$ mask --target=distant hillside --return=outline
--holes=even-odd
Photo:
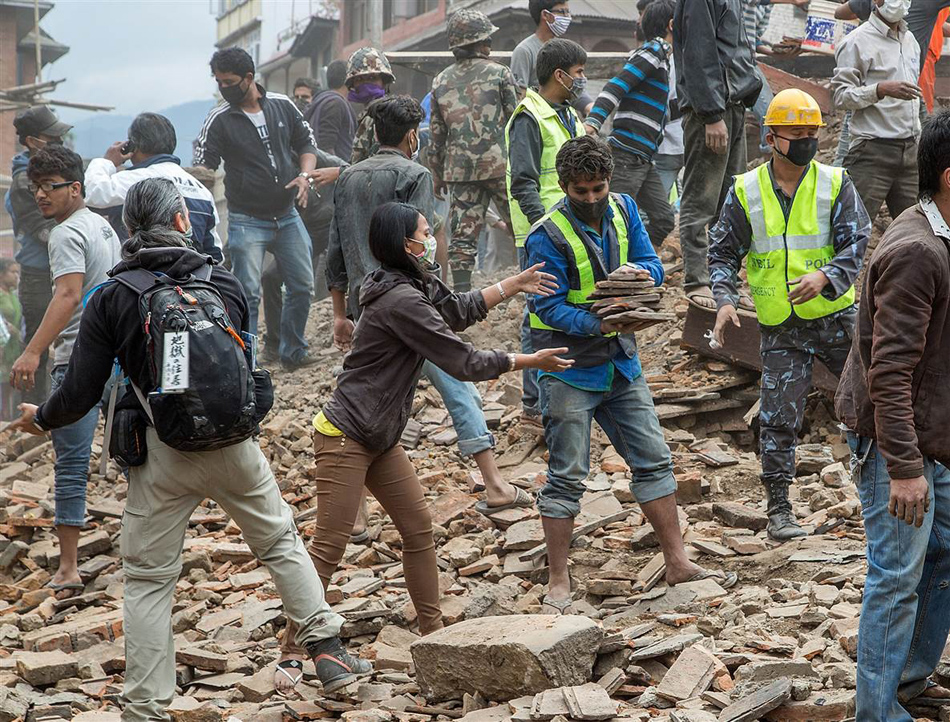
[[[126,139],[128,128],[134,116],[96,113],[76,123],[71,134],[74,148],[84,159],[100,157],[113,142]],[[178,142],[176,154],[182,161],[183,165],[190,165],[192,158],[192,143],[197,136],[208,113],[215,103],[213,99],[188,102],[158,111],[162,115],[166,116],[175,126]]]

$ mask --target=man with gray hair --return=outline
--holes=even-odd
[[[89,298],[72,357],[60,388],[40,407],[24,404],[15,428],[35,435],[74,422],[95,405],[117,359],[132,384],[116,408],[136,413],[144,430],[146,456],[132,467],[121,540],[125,576],[124,621],[126,660],[123,721],[170,720],[166,709],[175,695],[175,655],[171,616],[174,589],[181,573],[181,551],[191,513],[209,496],[241,527],[244,539],[258,559],[267,566],[284,603],[284,614],[298,626],[296,641],[309,651],[326,694],[333,692],[372,670],[369,663],[347,654],[338,636],[344,618],[329,610],[319,578],[297,532],[290,507],[285,503],[264,455],[250,432],[237,442],[203,451],[182,451],[163,442],[150,419],[158,419],[162,396],[148,367],[153,358],[147,346],[136,293],[121,281],[100,286]],[[129,271],[164,276],[187,292],[199,277],[210,282],[226,310],[218,325],[246,332],[249,321],[247,300],[236,277],[189,247],[187,237],[191,224],[185,203],[173,180],[149,178],[132,186],[125,197],[124,218],[131,236],[122,249],[123,260],[109,274],[114,278]],[[192,364],[201,337],[189,332]]]
[[[193,247],[219,261],[223,259],[221,242],[216,229],[220,223],[213,195],[199,180],[181,168],[181,160],[174,154],[177,144],[176,130],[170,120],[162,115],[146,112],[137,116],[128,128],[128,140],[114,142],[106,151],[103,157],[91,160],[85,172],[86,206],[104,211],[121,240],[129,237],[122,221],[122,207],[129,189],[135,184],[147,178],[166,178],[173,181],[184,198],[193,228],[191,240]],[[131,167],[125,167],[126,160],[131,162]]]

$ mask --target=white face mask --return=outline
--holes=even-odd
[[[878,12],[884,20],[890,23],[896,23],[904,19],[908,12],[911,4],[911,0],[885,0],[883,4],[878,8]]]
[[[548,26],[552,33],[557,37],[563,36],[567,32],[572,20],[571,16],[554,15],[554,21],[548,22]]]

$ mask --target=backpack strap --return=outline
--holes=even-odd
[[[193,272],[194,277],[198,280],[206,282],[210,281],[212,273],[213,267],[210,263],[205,263]]]
[[[140,296],[145,293],[160,282],[156,274],[141,268],[137,268],[121,272],[113,276],[113,280],[127,287]]]
[[[113,383],[108,402],[104,432],[104,438],[103,449],[100,455],[100,467],[99,472],[101,476],[105,476],[107,469],[109,454],[108,452],[111,441],[112,431],[114,423],[115,409],[118,392],[119,382],[121,375],[121,370],[117,360],[115,360],[113,369],[112,380]]]

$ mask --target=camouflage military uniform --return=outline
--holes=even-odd
[[[808,395],[812,387],[813,359],[817,358],[823,362],[831,373],[839,378],[851,348],[856,310],[854,306],[836,314],[808,321],[789,322],[777,327],[761,326],[762,377],[760,399],[760,436],[759,440],[762,469],[761,481],[774,496],[787,488],[795,477],[795,452],[798,434],[802,425]]]
[[[449,219],[450,244],[449,257],[452,270],[471,273],[475,264],[478,238],[484,226],[489,203],[493,201],[502,218],[510,225],[505,176],[504,129],[517,104],[516,86],[508,68],[485,57],[476,55],[458,60],[437,76],[433,83],[430,122],[431,144],[429,149],[430,167],[435,177],[448,184],[452,198]],[[485,40],[497,30],[483,13],[461,9],[449,19],[448,32],[451,49],[474,45]]]
[[[359,124],[354,139],[353,148],[350,160],[351,165],[362,161],[370,157],[375,154],[379,147],[378,142],[376,138],[374,121],[370,111],[373,105],[372,103],[364,110],[359,119]]]
[[[360,77],[369,75],[382,76],[387,87],[396,80],[392,70],[391,65],[385,55],[375,48],[365,47],[357,50],[350,56],[347,66],[346,86],[352,89],[352,81]],[[372,108],[377,100],[368,104],[360,117],[355,135],[350,163],[355,164],[375,154],[378,149],[379,145],[376,139]]]

